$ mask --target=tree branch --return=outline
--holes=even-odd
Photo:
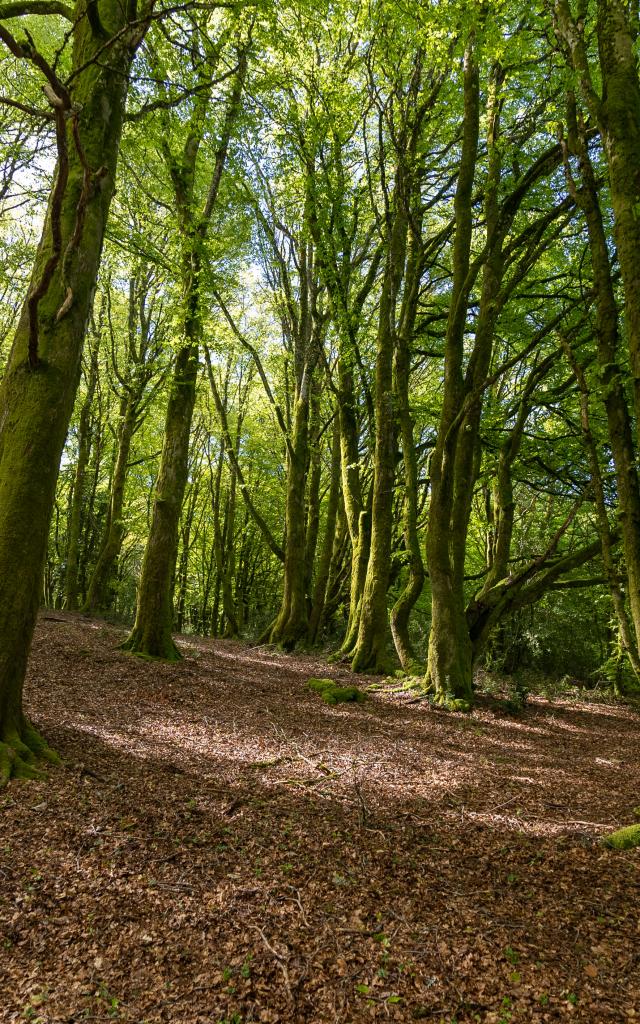
[[[73,9],[67,5],[57,0],[23,0],[23,2],[13,2],[0,4],[0,20],[22,17],[32,15],[58,15],[73,23],[74,19]]]

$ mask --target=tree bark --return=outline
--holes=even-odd
[[[170,151],[167,138],[164,142],[165,160],[173,183],[182,241],[183,328],[185,341],[176,358],[165,423],[164,439],[149,536],[145,551],[138,593],[135,625],[123,648],[137,655],[174,661],[181,657],[172,637],[173,623],[173,588],[178,546],[178,529],[188,470],[189,443],[198,372],[199,348],[202,338],[201,299],[200,295],[204,240],[210,224],[226,159],[232,131],[239,111],[247,64],[245,52],[240,55],[237,75],[228,102],[219,146],[215,159],[204,209],[200,213],[196,209],[194,192],[198,151],[202,140],[204,110],[197,104],[193,115],[184,149],[179,159]],[[206,109],[209,92],[203,88],[200,99]]]
[[[452,293],[445,343],[445,365],[443,399],[437,441],[431,463],[431,496],[427,534],[427,559],[432,595],[432,617],[428,654],[427,685],[435,690],[437,700],[469,702],[472,695],[472,649],[465,616],[464,593],[460,577],[454,573],[457,561],[455,553],[461,547],[461,538],[453,536],[452,519],[454,500],[456,445],[459,428],[459,415],[464,393],[463,370],[463,344],[470,285],[468,280],[472,231],[472,195],[479,135],[479,76],[473,45],[471,41],[467,47],[464,60],[464,113],[462,147],[455,200],[456,230],[454,240]]]
[[[73,68],[77,71],[66,95],[77,111],[64,124],[66,155],[60,155],[56,175],[57,184],[64,180],[66,162],[67,183],[58,205],[55,185],[36,258],[28,297],[23,308],[0,393],[0,783],[15,775],[34,775],[33,761],[39,756],[54,757],[26,719],[22,706],[23,683],[41,591],[43,569],[59,465],[79,378],[81,353],[98,271],[107,216],[113,192],[130,64],[145,27],[140,24],[127,31],[124,8],[110,0],[103,0],[101,17],[108,34],[123,33],[110,50],[108,63],[91,61],[104,42],[94,33],[82,2],[75,9],[73,28]],[[60,258],[53,266],[56,249]]]
[[[83,517],[85,510],[85,482],[91,447],[91,418],[93,399],[97,382],[98,372],[97,360],[99,339],[98,333],[95,340],[95,346],[91,348],[87,380],[87,392],[80,412],[78,428],[78,457],[74,477],[73,492],[69,517],[69,532],[66,562],[64,608],[69,611],[77,611],[79,604],[79,559]]]
[[[401,320],[394,353],[394,389],[404,468],[403,531],[408,573],[407,582],[390,612],[391,631],[395,648],[403,670],[410,674],[418,673],[418,662],[409,634],[410,615],[422,592],[425,574],[418,528],[418,473],[410,395],[411,344],[417,311],[422,265],[419,234],[422,226],[419,210],[415,210],[412,219],[412,227],[409,239],[406,281]]]
[[[325,524],[320,557],[313,592],[313,600],[309,620],[308,637],[309,641],[312,645],[317,641],[321,621],[326,602],[327,591],[336,532],[337,516],[340,497],[340,437],[339,422],[337,416],[334,422],[331,455],[331,472]]]
[[[393,488],[395,479],[397,419],[393,380],[393,359],[396,341],[397,301],[404,272],[408,224],[408,198],[403,168],[398,165],[394,199],[394,210],[382,288],[376,352],[375,417],[375,447],[370,550],[358,624],[358,637],[352,660],[352,670],[358,672],[385,672],[389,666],[386,648],[389,629],[387,604],[393,519]]]
[[[565,172],[570,191],[585,217],[590,249],[595,294],[597,355],[600,372],[600,394],[606,411],[608,432],[614,464],[618,494],[618,510],[628,586],[628,597],[635,638],[632,647],[637,651],[640,647],[640,485],[635,457],[632,422],[625,393],[623,376],[619,361],[619,316],[611,270],[609,251],[598,195],[597,185],[582,125],[578,121],[574,96],[570,93],[568,97],[568,143],[565,148]],[[581,176],[580,186],[574,181],[568,159],[569,151],[578,157]]]

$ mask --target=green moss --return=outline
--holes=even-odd
[[[183,659],[179,652],[177,654],[173,653],[169,654],[165,657],[145,653],[140,651],[130,650],[123,645],[119,645],[119,649],[129,656],[138,658],[138,659],[151,662],[177,662]]]
[[[308,688],[320,693],[324,690],[333,688],[336,685],[333,679],[325,678],[316,678],[312,677],[307,681]]]
[[[456,712],[468,713],[472,711],[472,704],[469,700],[461,698],[456,698],[447,693],[437,693],[433,699],[434,703],[449,711]]]
[[[320,695],[325,703],[332,705],[348,702],[356,702],[361,703],[366,700],[366,694],[355,686],[341,686],[333,680],[326,678],[310,678],[307,683],[308,688]]]
[[[603,839],[604,845],[612,849],[620,850],[631,849],[640,846],[640,824],[635,824],[622,828],[608,835]]]
[[[12,779],[32,779],[41,780],[47,777],[38,766],[38,762],[45,761],[51,764],[61,764],[60,758],[25,718],[20,726],[6,731],[0,738],[0,789]]]

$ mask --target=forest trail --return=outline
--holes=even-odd
[[[375,694],[363,705],[327,706],[305,686],[309,675],[353,676],[311,657],[288,656],[221,641],[180,637],[185,662],[171,666],[137,660],[115,649],[122,632],[103,623],[54,611],[39,620],[27,687],[27,709],[67,763],[43,783],[14,783],[0,795],[3,837],[0,866],[0,1021],[50,1022],[103,1021],[242,1024],[246,1022],[475,1021],[515,1024],[521,1021],[640,1021],[640,851],[610,853],[597,840],[608,828],[631,822],[640,797],[640,722],[637,712],[619,705],[536,701],[517,719],[482,707],[469,716],[456,716],[401,698]]]

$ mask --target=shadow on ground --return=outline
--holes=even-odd
[[[639,1000],[638,854],[606,852],[597,841],[602,832],[628,819],[639,798],[640,735],[638,714],[619,706],[536,702],[517,720],[483,709],[461,717],[376,694],[363,706],[328,707],[305,688],[309,675],[351,676],[316,659],[253,651],[231,642],[186,641],[184,663],[171,666],[139,661],[116,651],[117,631],[100,623],[58,614],[39,625],[27,696],[33,717],[66,760],[45,783],[13,784],[1,797],[5,842],[0,864],[1,1020],[13,1021],[244,1022],[415,1020],[511,1022],[571,1019],[593,1022],[633,1020]]]

